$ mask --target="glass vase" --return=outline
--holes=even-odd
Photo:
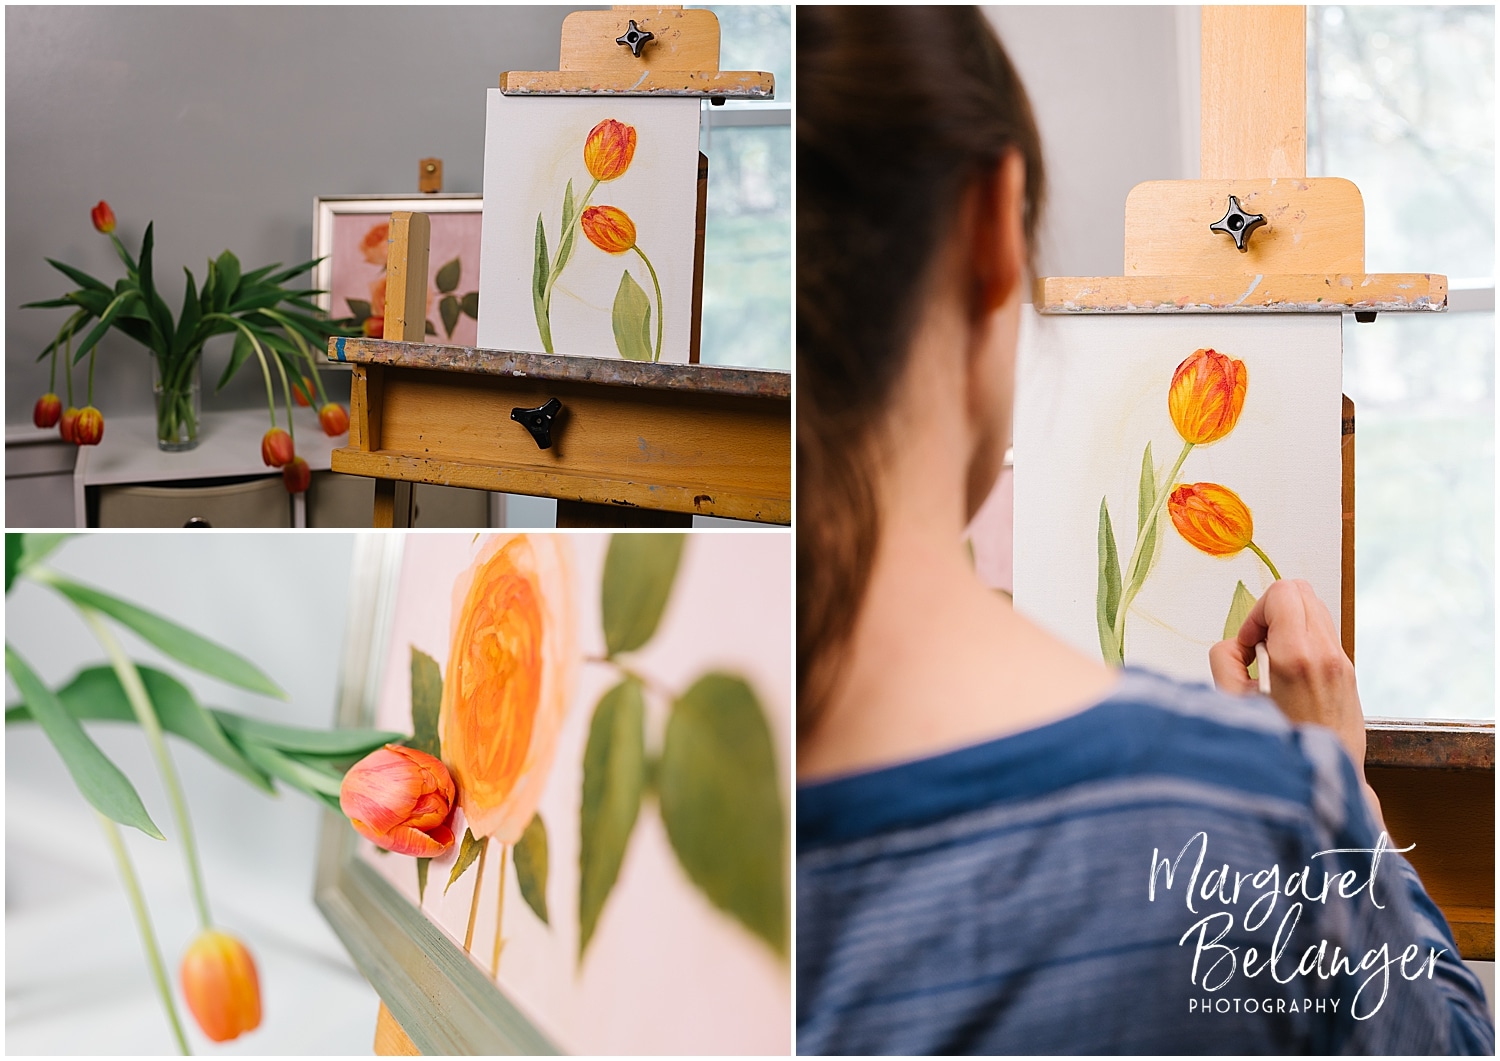
[[[196,356],[168,367],[164,374],[160,358],[152,359],[158,446],[162,451],[181,452],[195,448],[199,441],[201,414],[200,357]]]

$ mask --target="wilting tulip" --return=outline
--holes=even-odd
[[[104,419],[100,410],[92,406],[87,406],[78,412],[77,418],[73,426],[73,436],[72,441],[81,446],[96,445],[101,441],[104,430]]]
[[[348,414],[340,404],[330,402],[323,405],[318,414],[320,423],[326,434],[331,437],[336,437],[348,431],[349,425]]]
[[[1247,386],[1246,368],[1243,362],[1209,349],[1199,349],[1178,366],[1171,382],[1168,399],[1169,411],[1174,425],[1187,443],[1202,445],[1218,441],[1234,429],[1243,407]]]
[[[637,142],[637,133],[634,127],[612,119],[605,119],[596,125],[589,133],[584,146],[584,159],[586,167],[594,179],[601,182],[611,181],[623,175],[631,163]]]
[[[1167,506],[1173,523],[1179,533],[1190,545],[1210,555],[1229,557],[1248,547],[1266,564],[1273,578],[1280,579],[1279,571],[1264,551],[1253,542],[1253,517],[1248,507],[1234,492],[1223,486],[1211,483],[1179,485],[1169,496]]]
[[[614,206],[603,205],[589,207],[582,214],[581,225],[588,239],[598,248],[612,254],[622,254],[632,249],[636,243],[636,229],[633,222],[625,212]]]
[[[310,469],[306,461],[301,457],[295,457],[282,468],[282,472],[285,486],[289,493],[295,494],[305,492],[310,485],[311,477]]]
[[[291,385],[294,401],[300,407],[310,407],[314,390],[314,384],[311,378],[304,376],[299,380],[293,381]]]
[[[112,233],[116,226],[116,217],[106,201],[101,200],[91,211],[92,222],[97,231],[106,234]]]
[[[367,755],[347,771],[341,784],[340,806],[357,832],[378,846],[398,854],[434,858],[447,850],[455,842],[450,822],[456,792],[453,779],[441,761],[421,751],[397,745],[387,745]]]
[[[80,411],[75,407],[69,406],[62,414],[59,425],[60,436],[64,441],[75,442],[75,427]]]
[[[236,938],[218,930],[206,930],[199,934],[185,954],[180,969],[182,989],[189,1008],[203,1032],[214,1042],[225,1042],[257,1028],[261,1020],[261,1003],[256,966],[247,948]]]
[[[263,437],[261,450],[264,463],[272,467],[283,467],[292,461],[295,455],[293,440],[287,432],[278,428],[271,428]]]
[[[49,428],[58,424],[62,413],[61,401],[58,395],[49,392],[37,400],[34,407],[33,419],[36,427],[41,428]]]

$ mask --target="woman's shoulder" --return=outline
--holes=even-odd
[[[1268,699],[1230,697],[1206,685],[1183,683],[1143,669],[1129,668],[1111,693],[1082,711],[1043,726],[936,755],[799,787],[797,804],[799,853],[913,827],[1003,804],[1053,799],[1086,788],[1105,799],[1139,799],[1149,792],[1180,792],[1187,798],[1251,806],[1278,818],[1304,819],[1311,811],[1325,827],[1339,827],[1349,804],[1349,773],[1335,735],[1320,727],[1292,725]]]

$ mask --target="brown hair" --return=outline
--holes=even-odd
[[[933,7],[797,7],[797,473],[797,664],[799,732],[809,732],[836,684],[841,656],[859,614],[879,535],[879,509],[875,489],[876,438],[893,385],[903,371],[920,313],[925,282],[971,183],[996,166],[1007,149],[1019,149],[1026,165],[1024,235],[1032,245],[1044,188],[1040,142],[1024,88],[992,29],[977,8]]]

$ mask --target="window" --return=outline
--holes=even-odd
[[[1448,314],[1381,314],[1373,324],[1345,323],[1344,388],[1356,406],[1356,668],[1367,715],[1427,718],[1494,718],[1494,455],[1495,335],[1494,302],[1494,7],[1308,7],[1308,165],[1310,175],[1348,177],[1362,189],[1366,209],[1366,268],[1373,272],[1434,272],[1448,275],[1451,289]]]

